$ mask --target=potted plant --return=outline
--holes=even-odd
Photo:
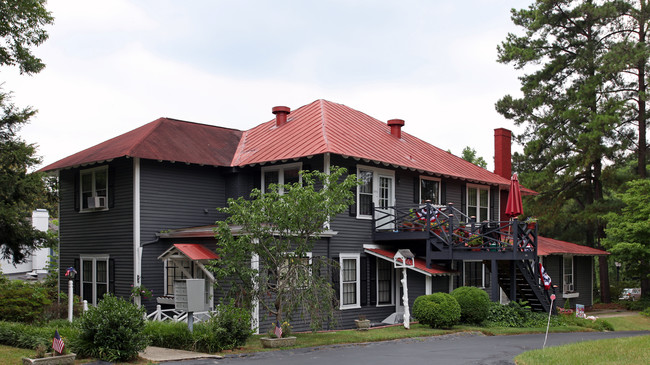
[[[33,364],[42,365],[72,365],[75,363],[76,353],[67,353],[65,346],[62,350],[61,354],[54,352],[50,353],[46,353],[46,347],[42,344],[36,345],[35,352],[36,352],[34,358],[22,358],[23,365],[29,365]]]
[[[467,246],[472,247],[473,247],[474,252],[475,251],[481,250],[478,247],[483,245],[483,237],[477,234],[472,234],[468,236]]]
[[[355,320],[355,323],[357,330],[364,331],[368,330],[370,327],[370,320],[366,319],[367,318],[363,315],[360,315],[358,319]]]
[[[525,221],[526,225],[527,223],[527,228],[530,230],[534,230],[537,223],[537,218],[535,217],[528,217]]]
[[[295,345],[296,340],[296,336],[291,336],[292,328],[288,321],[284,321],[279,327],[276,321],[267,332],[267,337],[260,338],[261,343],[264,348],[270,348],[287,347]]]

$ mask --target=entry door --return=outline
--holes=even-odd
[[[380,174],[379,177],[379,184],[375,193],[376,219],[376,226],[380,229],[386,229],[391,230],[395,228],[394,219],[395,212],[394,209],[394,177]]]

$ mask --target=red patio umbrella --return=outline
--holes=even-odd
[[[518,179],[516,172],[511,179],[510,189],[509,193],[506,207],[505,214],[510,217],[515,217],[523,213],[522,199],[521,196],[520,187]]]

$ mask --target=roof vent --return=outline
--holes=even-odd
[[[276,126],[279,127],[283,125],[287,122],[287,117],[290,113],[290,108],[285,106],[277,106],[272,108],[272,113],[277,116],[276,117]]]
[[[392,135],[399,139],[401,138],[401,127],[405,124],[404,120],[398,119],[392,119],[387,121],[387,125],[390,126]]]

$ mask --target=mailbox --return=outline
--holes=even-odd
[[[184,280],[178,280],[174,282],[174,293],[175,309],[187,312],[201,312],[205,310],[205,279],[186,279]]]

